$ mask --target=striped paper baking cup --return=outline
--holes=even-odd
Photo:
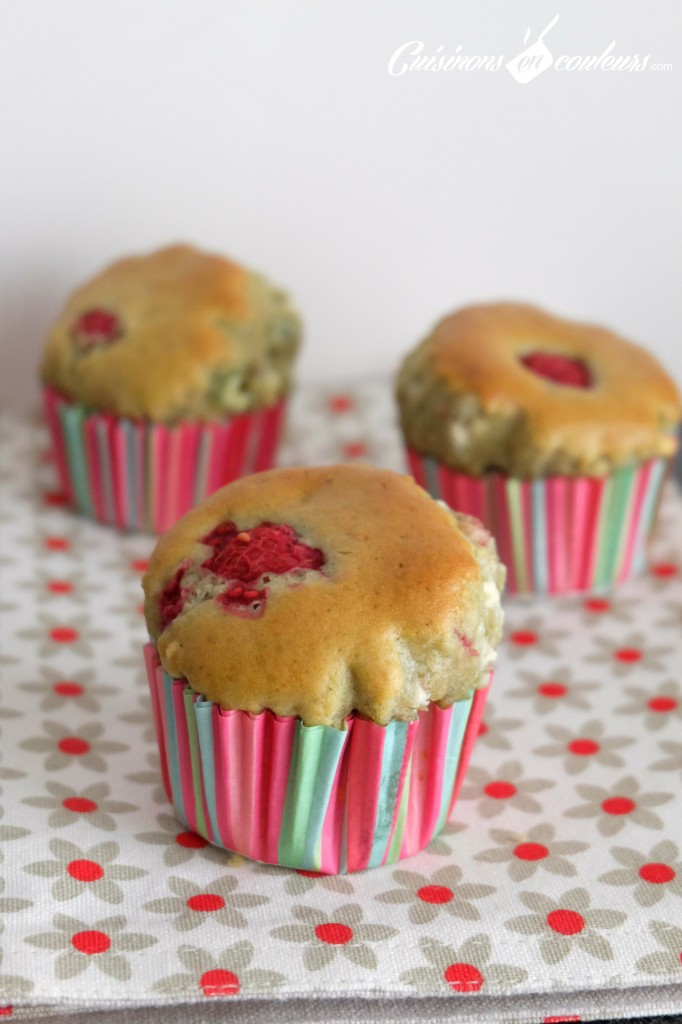
[[[495,538],[499,555],[508,570],[507,585],[508,592],[557,594],[595,590],[621,583],[640,572],[645,565],[647,540],[652,530],[669,460],[655,459],[599,477],[552,477],[534,480],[519,480],[497,472],[478,477],[466,475],[408,449],[408,460],[413,477],[434,497],[444,501],[452,508],[479,518]]]
[[[331,874],[347,873],[393,862],[418,852],[441,830],[451,812],[477,736],[489,685],[444,710],[433,704],[413,722],[394,722],[384,727],[352,714],[342,730],[327,726],[306,727],[299,718],[225,710],[198,695],[183,679],[173,679],[162,670],[154,644],[147,644],[145,654],[165,789],[180,821],[212,843],[260,862]]]
[[[219,488],[238,478],[273,466],[285,408],[285,400],[257,411],[238,415],[216,423],[185,423],[170,427],[90,411],[47,386],[43,391],[45,410],[61,486],[73,507],[83,514],[100,522],[132,530],[161,533],[192,507]]]

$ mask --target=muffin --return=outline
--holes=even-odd
[[[155,252],[118,261],[79,288],[67,302],[50,333],[41,364],[45,406],[61,484],[72,504],[81,512],[100,521],[134,529],[160,532],[212,491],[240,476],[273,465],[294,358],[300,339],[300,323],[285,293],[254,273],[229,260],[186,245],[175,245]]]
[[[676,426],[682,416],[677,388],[650,353],[603,328],[557,318],[530,305],[501,303],[466,307],[442,320],[425,340],[404,359],[397,380],[397,398],[409,462],[414,477],[432,496],[443,499],[453,508],[478,517],[495,536],[511,592],[563,593],[601,588],[628,578],[642,568],[667,466],[676,449]]]
[[[144,578],[145,613],[151,641],[145,652],[166,788],[180,819],[211,842],[260,861],[328,873],[349,872],[397,860],[424,847],[443,825],[450,812],[477,734],[501,627],[500,592],[505,577],[492,540],[477,522],[432,500],[411,478],[371,467],[349,466],[275,470],[232,482],[182,518],[159,540]]]

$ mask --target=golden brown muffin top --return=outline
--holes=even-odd
[[[284,292],[270,285],[264,278],[219,255],[206,253],[188,245],[174,245],[146,255],[130,257],[116,262],[80,287],[68,300],[49,335],[41,367],[43,381],[90,408],[132,418],[171,423],[179,419],[211,420],[276,402],[289,388],[291,363],[299,343],[300,324]]]
[[[411,720],[431,699],[447,706],[486,682],[501,628],[499,592],[505,578],[491,539],[474,519],[456,516],[427,495],[410,478],[385,470],[348,465],[322,468],[275,470],[245,478],[228,485],[177,522],[158,542],[144,580],[146,620],[165,669],[223,707],[258,713],[266,707],[280,715],[300,716],[306,724],[340,725],[353,710],[383,725],[394,719]]]
[[[452,466],[475,474],[498,468],[516,476],[599,473],[630,462],[670,454],[675,450],[674,428],[681,416],[680,397],[673,382],[650,352],[601,327],[560,319],[530,305],[507,302],[466,307],[443,319],[404,363],[397,383],[402,419],[408,441],[424,454],[433,454]]]

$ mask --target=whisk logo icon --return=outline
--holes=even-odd
[[[521,84],[527,84],[553,65],[553,56],[544,41],[544,37],[555,25],[561,16],[557,13],[554,18],[547,24],[534,42],[506,64],[505,66],[516,81]],[[527,28],[524,38],[524,46],[528,43],[531,30]]]

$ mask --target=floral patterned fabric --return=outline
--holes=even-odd
[[[140,581],[154,539],[118,533],[73,516],[62,504],[42,424],[7,417],[1,423],[0,636],[0,1016],[19,1016],[74,1007],[146,1006],[228,1000],[251,1021],[254,999],[337,999],[410,1000],[410,1006],[448,999],[447,1017],[460,1020],[538,1021],[592,1019],[646,1012],[673,1013],[682,1003],[682,689],[679,665],[682,651],[682,501],[669,487],[649,572],[615,592],[583,597],[507,600],[506,636],[476,749],[452,819],[424,853],[393,866],[346,877],[323,877],[260,865],[213,848],[174,818],[162,789],[141,651],[145,638]],[[293,404],[283,460],[291,464],[367,460],[402,470],[404,465],[387,382],[367,382],[342,390],[317,388],[301,391]]]

